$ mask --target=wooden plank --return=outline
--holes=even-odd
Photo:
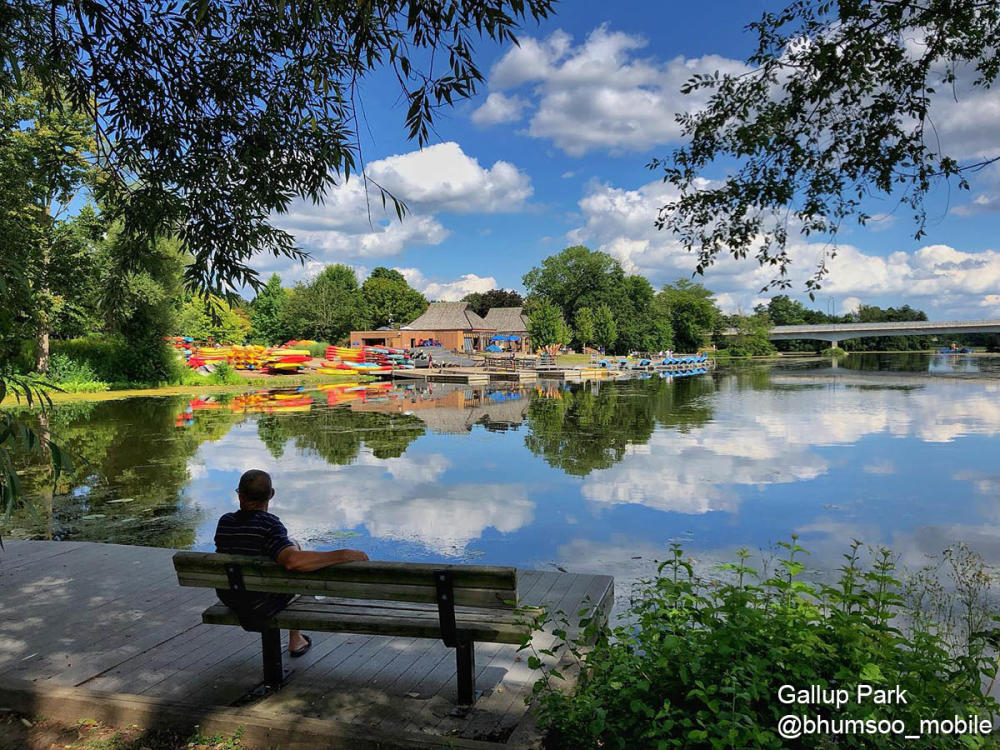
[[[76,542],[41,543],[24,540],[8,540],[4,541],[4,550],[0,550],[0,574],[5,574],[31,566],[43,560],[49,560],[80,549],[84,543]]]
[[[213,573],[225,576],[224,564],[239,564],[246,575],[293,580],[309,580],[381,583],[434,586],[434,571],[450,570],[455,588],[480,588],[517,590],[516,568],[503,566],[465,565],[446,563],[415,563],[384,561],[373,561],[338,564],[307,573],[291,572],[266,557],[197,552],[178,552],[173,555],[174,568],[179,573]]]
[[[145,671],[141,661],[136,659],[135,668],[143,678],[134,689],[137,693],[163,696],[176,695],[190,695],[202,690],[211,701],[232,700],[242,695],[260,679],[260,639],[258,635],[238,630],[223,630],[199,624],[198,636],[203,631],[207,637],[165,645],[154,669]],[[128,689],[133,690],[130,680]]]
[[[281,612],[269,621],[276,627],[284,629],[296,629],[332,632],[347,632],[414,637],[441,638],[440,627],[438,620],[428,618],[400,617],[307,611],[296,611],[289,608]],[[457,629],[460,636],[479,641],[520,643],[525,630],[522,625],[484,620],[477,621],[457,620]],[[232,611],[220,604],[206,610],[203,614],[203,623],[219,625],[239,625],[238,619]]]
[[[298,594],[318,594],[343,598],[436,603],[437,593],[436,587],[385,583],[360,583],[347,581],[306,579],[285,579],[250,575],[244,570],[243,581],[247,591]],[[454,600],[457,605],[481,607],[496,609],[514,609],[516,605],[516,592],[509,590],[477,588],[465,588],[454,589]],[[181,586],[229,589],[228,579],[223,573],[178,573],[178,582]]]
[[[302,679],[325,688],[340,667],[356,653],[367,646],[378,643],[382,640],[372,635],[346,633],[348,634],[337,634],[341,636],[335,647],[308,668]]]
[[[190,684],[190,677],[196,673],[189,668],[205,655],[212,654],[217,658],[245,646],[248,639],[241,639],[239,631],[222,630],[199,624],[190,630],[176,634],[175,638],[164,641],[139,654],[133,656],[81,684],[93,689],[106,690],[117,690],[126,689],[131,693],[141,694],[152,690],[164,680],[186,676],[182,683]]]
[[[106,636],[97,638],[83,628],[77,645],[55,652],[44,663],[49,666],[40,669],[38,665],[29,666],[28,671],[37,679],[52,678],[62,684],[83,684],[93,676],[101,674],[134,656],[138,655],[175,637],[179,634],[198,626],[198,621],[192,618],[182,622],[173,618],[167,618],[162,624],[151,628],[148,620],[142,619],[129,624],[133,627],[124,627],[118,623],[105,623]],[[15,672],[18,665],[14,665]]]
[[[144,601],[141,610],[136,609],[137,599],[150,589],[139,576],[132,586],[112,592],[98,603],[87,589],[87,581],[79,581],[66,597],[49,597],[51,606],[39,604],[30,608],[32,622],[39,621],[38,632],[44,636],[44,645],[38,659],[14,661],[5,668],[12,672],[28,672],[40,679],[54,677],[61,681],[78,681],[115,664],[118,656],[146,646],[153,635],[161,636],[161,630],[151,627],[149,607]],[[197,616],[206,597],[174,587],[168,576],[159,590],[162,595],[198,603],[191,610],[190,626],[198,622]],[[0,633],[7,631],[19,621],[24,623],[23,616],[17,620],[8,620],[0,626]],[[175,613],[185,611],[176,608],[160,610],[169,622]],[[183,629],[181,622],[175,619],[169,625],[173,632]],[[107,587],[107,581],[95,581],[95,585]],[[185,592],[179,598],[177,592]]]
[[[383,614],[389,616],[427,618],[439,621],[439,613],[437,606],[405,602],[378,601],[374,604],[368,600],[348,600],[336,598],[317,600],[311,597],[302,597],[286,607],[283,611],[356,614],[362,615],[373,614]],[[501,622],[509,624],[525,624],[530,621],[518,611],[485,611],[481,608],[455,607],[456,617],[459,621],[478,621]]]

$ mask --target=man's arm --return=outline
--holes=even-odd
[[[287,570],[297,572],[311,572],[329,566],[349,562],[368,561],[368,556],[360,550],[346,549],[331,551],[304,551],[291,546],[285,548],[278,553],[276,561]]]

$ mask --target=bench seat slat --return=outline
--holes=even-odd
[[[458,588],[466,587],[517,590],[516,568],[500,566],[446,564],[442,563],[413,563],[389,561],[369,561],[361,563],[348,563],[330,566],[313,572],[294,574],[299,577],[331,581],[337,580],[370,583],[384,583],[414,585],[433,585],[433,573],[437,570],[448,570],[452,572],[453,585]],[[276,563],[266,558],[216,553],[180,551],[172,557],[177,573],[210,573],[222,571],[226,563],[239,563],[243,568],[245,573],[265,577],[287,578],[290,573]]]
[[[417,603],[331,598],[317,600],[310,596],[304,596],[293,603],[297,611],[314,611],[322,613],[331,611],[331,607],[344,613],[377,614],[385,613],[394,616],[402,616],[433,619],[436,623],[440,620],[437,605]],[[540,614],[541,607],[525,607],[521,610],[483,612],[483,608],[455,607],[457,620],[483,620],[514,624],[523,623]]]
[[[432,586],[379,583],[363,583],[309,578],[286,572],[283,579],[251,575],[244,569],[243,580],[247,591],[279,593],[307,593],[359,599],[396,600],[414,602],[436,602],[436,589]],[[513,609],[516,605],[516,592],[508,590],[467,588],[454,588],[455,605],[502,609]],[[178,572],[178,583],[183,586],[229,589],[228,577],[221,571],[214,573],[198,573]]]
[[[364,614],[353,608],[346,610],[334,604],[319,611],[312,607],[308,609],[298,609],[298,602],[294,602],[267,623],[274,628],[334,632],[344,632],[413,637],[441,638],[439,622],[431,617],[415,617],[412,612],[406,611],[400,615],[385,614],[386,610],[380,609],[378,614]],[[493,618],[469,619],[457,616],[457,629],[460,636],[473,641],[520,644],[524,635],[531,631],[529,626],[506,622],[500,622]],[[202,615],[203,623],[219,625],[240,625],[235,613],[226,606],[219,604],[206,609]]]

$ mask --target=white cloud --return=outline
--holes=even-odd
[[[444,283],[431,282],[424,288],[423,292],[429,299],[443,301],[456,301],[468,294],[475,292],[485,292],[499,287],[494,276],[482,277],[470,273],[462,276],[455,281]]]
[[[861,300],[857,297],[851,296],[843,299],[840,303],[840,310],[841,314],[852,314],[859,311],[861,304]]]
[[[481,277],[475,274],[469,273],[451,281],[434,280],[426,278],[418,268],[395,268],[402,274],[409,284],[422,293],[431,301],[459,301],[466,295],[475,292],[485,292],[499,287],[497,280],[494,276]]]
[[[476,125],[483,126],[489,126],[509,122],[514,122],[522,118],[524,109],[529,103],[517,96],[507,96],[497,91],[489,94],[485,102],[472,113],[471,118]]]
[[[680,88],[695,72],[740,72],[746,69],[741,62],[714,55],[691,59],[677,57],[667,62],[635,56],[648,42],[640,36],[610,30],[606,24],[591,31],[582,44],[574,46],[571,36],[560,29],[544,40],[525,39],[508,51],[492,69],[489,81],[492,94],[474,115],[484,119],[501,104],[503,100],[490,101],[500,91],[525,86],[535,106],[527,130],[528,135],[552,140],[557,147],[574,156],[580,156],[592,150],[619,152],[642,150],[676,140],[681,132],[674,113],[702,106],[705,97],[698,95],[681,95]]]
[[[465,154],[456,142],[445,142],[417,151],[390,157],[374,162],[369,166],[368,173],[371,178],[418,210],[429,211],[451,211],[461,213],[495,213],[520,211],[533,191],[529,177],[507,161],[496,161],[491,168],[483,168],[477,160]]]
[[[300,200],[295,202],[288,213],[275,217],[276,224],[294,235],[318,266],[354,258],[381,258],[395,256],[412,247],[441,244],[450,233],[438,218],[438,213],[495,213],[521,211],[533,192],[529,176],[507,161],[498,161],[488,168],[466,154],[456,142],[444,142],[421,150],[384,158],[368,164],[369,185],[358,176],[330,190],[322,204],[314,204]],[[390,201],[384,209],[376,183],[407,204],[408,212],[400,221]],[[284,261],[262,258],[260,265],[265,271],[285,269]]]
[[[857,247],[847,244],[836,247],[836,256],[827,262],[829,271],[820,295],[839,298],[841,311],[848,311],[865,300],[896,296],[939,317],[967,318],[1000,314],[1000,250],[967,252],[945,245],[929,245],[912,252],[897,251],[883,257],[866,253]],[[672,234],[657,230],[653,223],[659,208],[677,197],[672,187],[656,180],[633,190],[600,183],[591,184],[578,204],[583,223],[566,234],[568,241],[598,248],[617,257],[628,272],[646,275],[656,285],[691,276],[698,258],[685,250]],[[725,253],[706,272],[706,284],[716,292],[726,311],[752,310],[762,288],[773,278],[772,268],[763,268],[752,258],[740,262]],[[793,263],[789,271],[794,293],[804,289],[806,281],[830,245],[795,241],[788,244]]]

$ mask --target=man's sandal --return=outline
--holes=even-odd
[[[307,653],[311,647],[312,643],[311,638],[307,635],[302,635],[306,642],[306,645],[298,649],[289,651],[289,655],[292,657],[300,657]]]

